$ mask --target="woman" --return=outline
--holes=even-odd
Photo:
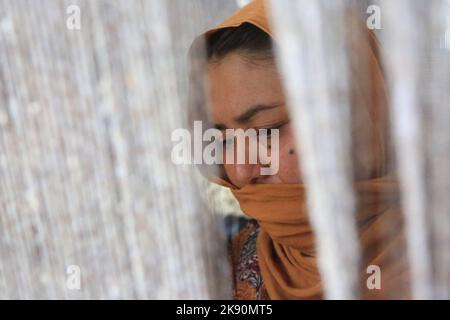
[[[221,174],[213,180],[230,188],[238,200],[244,213],[252,218],[231,240],[230,251],[234,283],[234,295],[236,299],[316,299],[324,297],[317,264],[313,231],[309,223],[306,201],[306,190],[299,165],[301,158],[296,148],[281,78],[275,63],[272,36],[264,1],[256,0],[237,12],[214,29],[207,31],[200,39],[205,40],[207,64],[201,71],[205,79],[204,88],[211,106],[209,118],[217,129],[279,129],[279,171],[273,175],[261,175],[261,163],[251,164],[224,163],[221,167]],[[408,273],[405,252],[402,219],[398,204],[397,183],[390,172],[389,145],[386,114],[386,96],[374,36],[365,31],[358,35],[358,41],[349,44],[350,52],[366,57],[368,70],[352,73],[352,112],[353,154],[355,189],[358,199],[357,220],[362,252],[360,289],[362,298],[407,298],[409,294],[408,287]],[[381,269],[381,288],[367,288],[367,268],[374,265]],[[358,68],[359,60],[355,60],[352,69]]]

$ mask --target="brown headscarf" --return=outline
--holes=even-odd
[[[354,49],[364,53],[368,67],[362,75],[371,78],[368,85],[361,88],[361,72],[352,79],[359,93],[354,95],[352,102],[361,109],[361,105],[367,106],[365,111],[354,109],[353,117],[360,123],[364,116],[369,118],[370,126],[354,126],[354,149],[360,154],[355,156],[356,166],[370,170],[356,171],[357,180],[354,187],[357,198],[357,223],[362,254],[360,280],[361,298],[405,298],[409,297],[408,274],[403,235],[403,225],[399,203],[398,185],[393,175],[388,173],[388,142],[386,112],[386,96],[381,68],[377,59],[376,40],[372,34],[365,31],[367,37],[360,43],[354,43]],[[307,193],[307,186],[303,184],[251,184],[238,189],[228,181],[216,177],[212,180],[224,186],[229,187],[239,202],[243,212],[258,221],[261,229],[257,241],[257,252],[260,268],[267,291],[271,299],[304,299],[319,298],[323,296],[321,281],[316,259],[314,233],[309,222],[306,197]],[[267,16],[266,3],[262,0],[256,0],[240,10],[216,27],[205,33],[206,38],[221,28],[236,27],[245,22],[251,23],[273,37]],[[381,289],[368,289],[366,282],[369,276],[366,268],[371,265],[379,266],[381,273]],[[367,127],[372,131],[363,135],[365,139],[362,143],[358,138]],[[367,136],[372,141],[367,149]]]

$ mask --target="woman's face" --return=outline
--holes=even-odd
[[[228,179],[239,188],[249,184],[259,183],[263,184],[274,183],[281,183],[292,184],[301,182],[300,172],[298,164],[298,153],[295,147],[295,142],[279,75],[273,62],[268,60],[258,60],[252,61],[238,53],[230,53],[218,62],[209,63],[207,69],[207,77],[209,96],[212,107],[212,119],[216,126],[225,133],[225,129],[270,129],[274,128],[279,129],[279,153],[278,157],[279,169],[275,175],[261,175],[261,163],[253,164],[224,164],[223,168]],[[231,148],[235,148],[239,144],[234,144]],[[272,159],[276,155],[270,154]],[[238,153],[234,149],[234,154]]]

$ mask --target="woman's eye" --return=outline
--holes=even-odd
[[[267,128],[262,128],[258,130],[258,136],[271,136],[273,132],[273,130],[278,130],[284,125],[276,125],[278,126]]]
[[[234,141],[234,139],[232,138],[230,139],[226,139],[222,140],[222,144],[228,146],[229,146],[233,145]]]
[[[275,129],[276,128],[266,128],[258,130],[258,138],[259,142],[263,144],[268,148],[270,148],[271,144],[271,136],[273,132],[271,131]]]
[[[284,125],[288,123],[289,122],[284,122],[277,125],[267,128],[262,128],[258,130],[258,138],[260,142],[264,144],[267,148],[271,148],[272,141],[273,137],[272,136],[277,129],[278,133],[278,138],[279,136],[279,131]]]

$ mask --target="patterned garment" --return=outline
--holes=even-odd
[[[234,299],[241,300],[268,300],[269,298],[266,290],[264,284],[259,267],[256,249],[256,241],[259,230],[259,225],[255,220],[251,220],[241,217],[237,217],[227,216],[225,221],[228,239],[228,252],[232,268],[233,280],[233,291]]]

